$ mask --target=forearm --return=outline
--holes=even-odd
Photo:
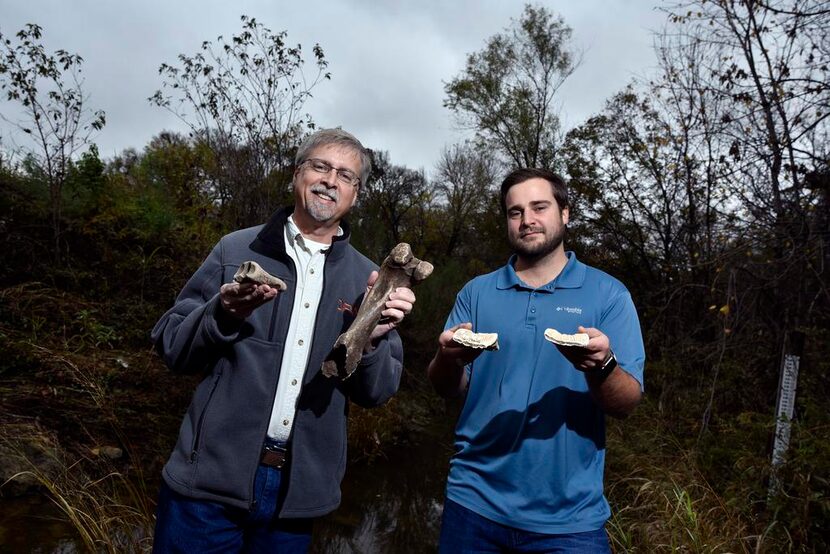
[[[238,326],[232,327],[223,323],[225,319],[218,313],[221,309],[217,296],[206,303],[200,303],[193,300],[180,301],[159,320],[151,335],[157,350],[171,370],[178,373],[192,373],[200,371],[211,359],[221,344],[229,343],[236,339],[239,330]]]
[[[633,411],[641,399],[642,394],[639,382],[621,367],[616,367],[604,380],[590,373],[586,373],[586,378],[591,396],[604,412],[616,418],[625,418]]]
[[[400,338],[397,333],[393,331],[377,340],[375,348],[370,352],[364,354],[354,373],[345,382],[349,390],[350,400],[363,407],[370,408],[383,404],[397,392],[399,386],[403,365],[403,352]]]
[[[435,356],[430,363],[427,369],[427,375],[434,388],[439,395],[445,398],[453,398],[462,394],[467,389],[467,375],[465,369],[465,362],[460,358],[450,356],[445,353],[443,347],[440,346]]]

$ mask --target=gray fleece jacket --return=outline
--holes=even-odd
[[[285,252],[284,225],[293,208],[278,211],[267,224],[235,232],[223,237],[180,293],[173,307],[165,313],[152,331],[152,339],[167,365],[175,372],[206,374],[196,390],[182,423],[177,444],[162,473],[170,488],[189,497],[218,501],[239,507],[251,509],[255,474],[273,406],[297,282],[295,265]],[[346,380],[324,377],[319,369],[338,336],[348,328],[354,317],[344,305],[358,306],[362,298],[370,272],[378,267],[349,244],[349,227],[342,221],[343,235],[336,237],[326,255],[323,292],[317,315],[311,350],[292,432],[287,493],[279,517],[318,517],[334,510],[340,504],[340,485],[346,466],[346,430],[349,401],[368,408],[384,403],[397,391],[402,370],[402,349],[399,336],[394,331],[387,334],[370,354],[364,356],[356,372]],[[288,287],[271,302],[260,307],[243,322],[234,321],[221,309],[218,292],[221,285],[230,281],[241,263],[250,260],[258,262],[265,270],[285,281]]]

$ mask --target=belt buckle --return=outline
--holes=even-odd
[[[282,469],[286,462],[287,452],[287,448],[277,446],[264,443],[260,459],[260,463],[278,469]]]
[[[285,453],[287,452],[287,448],[281,447],[275,445],[269,444],[264,444],[263,449],[263,451],[266,451],[278,453]]]

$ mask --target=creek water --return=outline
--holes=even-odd
[[[73,527],[64,520],[58,507],[45,497],[32,495],[26,497],[7,499],[0,499],[0,553],[5,554],[31,553],[44,554],[66,554],[84,551],[78,546],[81,544]]]
[[[408,445],[395,449],[384,458],[378,459],[369,464],[360,462],[351,464],[342,485],[343,500],[338,510],[316,522],[311,552],[324,554],[408,554],[436,552],[445,483],[451,449],[451,425],[446,422],[421,434]],[[75,531],[63,518],[56,506],[43,496],[30,496],[16,499],[0,499],[0,554],[12,553],[67,554],[85,552]]]
[[[349,468],[343,484],[343,500],[339,509],[316,524],[312,551],[320,553],[360,553],[407,554],[436,552],[451,445],[450,437],[448,433],[431,433],[422,438],[419,443],[393,452],[388,459],[376,461],[369,465],[357,464]]]

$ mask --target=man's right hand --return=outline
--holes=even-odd
[[[456,325],[446,330],[438,338],[440,355],[454,360],[457,365],[462,367],[474,361],[484,350],[478,349],[462,345],[452,340],[455,332],[461,328],[472,330],[472,324],[468,322]]]
[[[438,336],[438,346],[442,356],[453,359],[457,365],[464,366],[476,359],[482,352],[482,350],[457,343],[452,338],[456,331],[460,329],[466,329],[473,330],[473,323],[459,323],[459,324],[449,328]]]
[[[464,346],[452,340],[455,331],[461,328],[472,329],[472,324],[468,322],[451,327],[439,335],[439,347],[435,356],[427,368],[427,375],[438,394],[446,398],[452,398],[464,393],[467,389],[468,379],[464,366],[470,363],[480,355],[482,350]]]
[[[277,288],[268,285],[249,282],[241,283],[232,282],[224,284],[220,289],[220,302],[223,309],[227,314],[236,319],[243,320],[249,316],[255,309],[276,297],[279,291]]]

